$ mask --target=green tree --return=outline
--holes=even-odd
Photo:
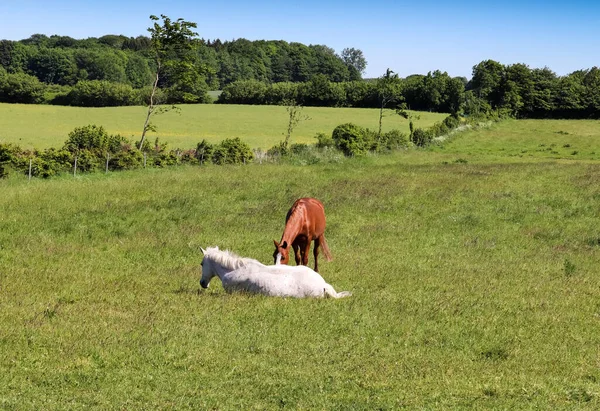
[[[500,87],[504,74],[504,66],[493,60],[486,60],[473,67],[473,76],[471,82],[471,88],[475,93],[477,97],[487,100],[493,108],[497,108],[500,104],[501,93],[500,92]]]
[[[162,25],[158,23],[159,18],[151,14],[150,19],[154,22],[153,27],[147,29],[151,34],[150,52],[154,61],[156,69],[154,79],[152,91],[148,105],[147,113],[139,145],[140,150],[143,146],[147,132],[155,129],[150,120],[152,115],[165,111],[159,109],[160,101],[155,101],[156,91],[163,76],[165,71],[171,70],[183,75],[180,70],[184,71],[189,69],[189,57],[196,44],[195,39],[198,34],[191,29],[198,27],[195,23],[186,21],[180,18],[173,22],[168,16],[161,15],[162,21]]]
[[[9,73],[4,75],[0,75],[0,101],[3,102],[15,103],[38,104],[42,102],[45,88],[45,84],[41,83],[37,77],[23,73]]]
[[[67,50],[54,48],[40,47],[33,54],[29,60],[28,68],[29,72],[37,77],[44,83],[51,84],[71,85],[77,83],[77,68],[71,51]]]
[[[128,82],[135,88],[141,88],[148,85],[152,82],[153,75],[148,63],[147,59],[136,53],[127,52],[127,63],[125,67],[125,72]]]
[[[583,82],[585,88],[584,101],[587,110],[586,115],[591,117],[598,118],[600,117],[600,69],[594,66],[586,72]]]
[[[352,67],[353,70],[358,73],[359,77],[363,74],[366,69],[367,65],[367,61],[364,56],[362,51],[360,49],[350,48],[344,48],[341,53],[341,58],[347,66]]]
[[[384,111],[393,103],[397,104],[402,101],[401,88],[401,79],[397,76],[399,75],[388,68],[385,74],[377,79],[376,87],[379,105],[379,126],[377,135],[378,141],[381,137],[382,127],[382,122],[384,115]]]
[[[303,121],[310,120],[309,116],[303,113],[303,108],[296,100],[292,99],[288,99],[283,102],[286,107],[286,111],[288,115],[288,123],[284,141],[281,145],[282,152],[285,153],[287,152],[291,138],[292,133],[299,123]]]

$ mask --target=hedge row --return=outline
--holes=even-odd
[[[282,142],[274,146],[265,153],[252,151],[249,146],[238,138],[226,139],[217,144],[212,144],[203,139],[194,149],[182,150],[168,150],[166,143],[160,143],[158,139],[151,145],[147,140],[141,150],[133,143],[121,135],[109,135],[102,126],[91,125],[75,128],[69,135],[67,140],[60,149],[52,148],[44,150],[24,150],[13,144],[0,144],[0,177],[6,177],[10,171],[38,177],[47,178],[60,173],[127,170],[145,167],[162,167],[180,164],[244,164],[252,162],[256,156],[267,159],[293,157],[303,157],[305,163],[313,163],[318,161],[314,154],[319,151],[338,152],[346,156],[361,156],[371,152],[382,152],[408,148],[412,145],[422,147],[431,143],[435,137],[447,134],[465,122],[455,116],[448,116],[445,120],[428,129],[415,128],[410,134],[394,129],[380,135],[374,131],[351,123],[342,124],[336,127],[331,134],[319,133],[315,136],[317,142],[311,147],[306,144],[296,144],[288,146]]]

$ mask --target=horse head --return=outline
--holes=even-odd
[[[289,244],[284,240],[281,244],[274,240],[275,250],[273,254],[274,262],[276,264],[288,264],[289,260]]]
[[[200,286],[205,289],[209,287],[210,280],[217,274],[215,270],[210,259],[211,258],[207,258],[207,251],[201,247],[201,250],[204,255],[201,263],[202,271],[202,275],[200,281]],[[215,248],[218,250],[218,247]]]

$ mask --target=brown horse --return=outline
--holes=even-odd
[[[314,241],[314,248],[313,252],[315,261],[314,270],[318,273],[318,257],[320,247],[329,262],[332,258],[324,235],[325,225],[325,216],[323,204],[318,200],[314,198],[299,198],[292,206],[288,212],[286,218],[286,225],[280,243],[274,240],[275,250],[273,255],[275,263],[288,264],[289,258],[290,245],[294,250],[295,260],[297,265],[308,265],[308,256],[310,251],[311,241]]]

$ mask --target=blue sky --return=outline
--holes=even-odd
[[[128,36],[148,35],[149,15],[165,14],[173,19],[180,18],[197,23],[200,38],[230,40],[238,38],[294,41],[306,44],[324,44],[339,52],[347,46],[362,49],[368,63],[365,77],[379,77],[389,67],[403,77],[412,74],[423,74],[438,69],[452,76],[471,77],[473,65],[489,58],[504,64],[524,63],[533,68],[548,67],[561,76],[576,70],[600,66],[600,0],[545,1],[507,0],[501,2],[479,1],[340,1],[237,1],[125,1],[105,0],[101,2],[84,0],[36,1],[0,1],[0,39],[21,40],[35,33],[65,35],[77,38],[97,37],[107,34],[122,34]]]

